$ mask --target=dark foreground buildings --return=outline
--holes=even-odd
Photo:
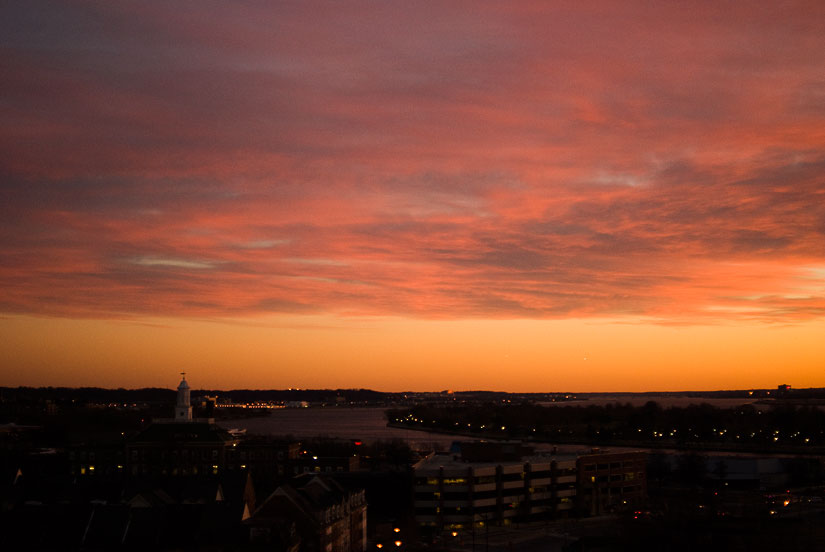
[[[189,386],[184,377],[179,386],[173,417],[156,419],[134,435],[102,443],[87,438],[83,443],[48,449],[24,444],[27,430],[16,428],[17,436],[4,442],[26,454],[5,457],[0,470],[0,550],[246,550],[360,552],[380,546],[410,549],[418,539],[432,543],[434,534],[493,526],[509,528],[523,522],[541,522],[642,508],[647,489],[645,452],[612,453],[593,449],[579,455],[543,454],[521,443],[461,442],[450,454],[433,454],[412,466],[407,457],[401,466],[372,463],[374,472],[361,471],[357,455],[315,456],[298,443],[251,437],[224,430],[213,419],[193,417]],[[367,523],[367,492],[372,502],[370,512],[376,522],[371,541]]]
[[[157,419],[123,444],[87,442],[64,450],[28,448],[17,463],[10,454],[3,459],[0,483],[0,550],[108,550],[121,548],[148,550],[267,550],[364,552],[368,542],[365,491],[345,489],[322,474],[351,468],[352,460],[306,459],[299,454],[300,444],[254,439],[244,440],[216,425],[212,418],[193,418],[187,381],[180,382],[173,418]]]

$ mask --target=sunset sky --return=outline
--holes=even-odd
[[[183,369],[195,388],[367,387],[382,390],[620,391],[825,386],[825,2],[445,2],[441,1],[299,2],[24,1],[0,3],[0,385],[175,386]]]

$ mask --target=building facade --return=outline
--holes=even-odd
[[[647,453],[642,451],[615,453],[593,449],[591,453],[579,456],[576,461],[577,481],[577,502],[581,511],[593,515],[597,515],[639,507],[645,502],[647,494],[647,484],[646,473]]]
[[[528,520],[549,519],[564,515],[573,508],[576,491],[576,458],[572,456],[553,456],[531,455],[517,461],[471,461],[455,455],[435,454],[414,465],[414,502],[416,519],[420,527],[428,527],[435,531],[476,527],[482,527],[486,524],[506,525],[515,520]]]
[[[596,515],[640,506],[646,498],[646,452],[614,453],[592,450],[584,454],[534,454],[530,448],[520,444],[480,443],[461,443],[461,452],[431,455],[414,466],[414,504],[417,523],[424,531],[437,532],[482,527],[487,524],[506,525],[515,521],[537,521],[584,514]]]

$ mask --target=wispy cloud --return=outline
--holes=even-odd
[[[139,266],[156,267],[166,267],[186,269],[206,269],[213,268],[214,264],[207,262],[180,259],[158,258],[152,257],[143,257],[132,260],[131,262]]]
[[[428,317],[547,318],[608,316],[675,321],[749,320],[784,322],[823,317],[825,249],[825,110],[819,108],[825,59],[825,14],[820,3],[770,6],[555,4],[395,4],[204,6],[195,20],[162,3],[69,5],[35,0],[6,8],[0,26],[0,64],[5,79],[0,98],[0,308],[5,311],[75,316],[238,316],[285,312]]]

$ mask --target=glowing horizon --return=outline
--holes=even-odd
[[[299,387],[361,387],[388,390],[488,389],[574,392],[825,386],[825,273],[825,7],[815,2],[777,6],[625,3],[396,3],[205,4],[195,15],[159,2],[69,4],[37,0],[5,8],[0,23],[4,85],[0,95],[0,325],[1,385],[171,386],[180,366],[202,387]]]

